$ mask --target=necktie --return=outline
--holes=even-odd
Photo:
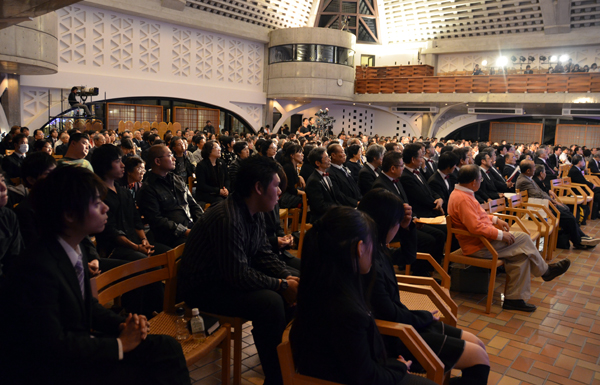
[[[399,179],[394,179],[391,181],[395,184],[399,182]]]
[[[82,260],[82,256],[80,255],[79,254],[75,267],[76,272],[82,296],[85,300],[85,295],[84,280],[85,276],[83,266]]]
[[[413,172],[415,175],[419,175],[420,174],[419,170],[415,170],[417,169],[413,170]]]
[[[328,177],[329,175],[329,173],[323,173],[322,176],[324,177]]]
[[[486,174],[488,174],[489,175],[491,171],[488,169],[486,172]]]
[[[443,178],[446,180],[450,179],[449,178],[449,175],[447,175]]]

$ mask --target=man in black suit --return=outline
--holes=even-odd
[[[404,163],[402,159],[402,154],[397,152],[389,152],[383,157],[382,166],[382,171],[376,179],[373,185],[373,189],[378,188],[383,188],[395,194],[401,198],[403,202],[409,203],[406,192],[399,180],[404,168]],[[417,225],[417,249],[419,252],[428,253],[440,264],[443,257],[443,252],[446,239],[445,233],[429,225]],[[429,263],[425,261],[417,260],[412,266],[416,275],[427,276],[432,269]]]
[[[429,143],[424,143],[424,157],[421,168],[425,180],[429,180],[429,179],[437,170],[438,165],[437,164],[437,160],[434,159],[435,151],[433,146]]]
[[[364,195],[371,189],[375,180],[379,174],[379,168],[382,165],[383,155],[385,151],[384,147],[373,143],[367,150],[365,155],[366,157],[366,161],[359,173],[358,178],[358,184],[361,194]]]
[[[7,183],[12,184],[10,179],[16,178],[20,178],[21,174],[21,166],[23,162],[28,151],[28,139],[25,134],[18,134],[13,137],[12,142],[14,147],[14,151],[10,156],[5,156],[2,160],[2,169],[6,174],[9,179]]]
[[[589,168],[591,173],[594,174],[599,174],[600,172],[600,152],[596,152],[593,156],[589,163]]]
[[[502,145],[497,146],[496,153],[497,154],[495,163],[494,165],[496,169],[500,172],[502,172],[504,168],[505,162],[505,157],[508,152],[509,146],[505,144],[500,144]]]
[[[554,146],[553,149],[553,154],[550,155],[547,160],[548,165],[556,172],[560,171],[559,170],[559,166],[561,165],[559,158],[562,153],[562,149],[561,146]]]
[[[480,167],[482,178],[481,184],[479,190],[475,192],[475,196],[478,202],[482,203],[486,202],[490,199],[494,200],[504,196],[503,193],[498,191],[494,182],[491,168],[493,167],[491,159],[488,152],[480,152],[475,158],[475,164]]]
[[[547,177],[546,178],[547,181],[558,178],[558,173],[549,165],[547,160],[548,156],[547,151],[543,148],[541,148],[536,151],[535,165],[536,164],[544,165]],[[585,169],[585,164],[584,167]]]
[[[443,199],[444,202],[442,207],[445,213],[447,213],[447,203],[456,183],[456,178],[453,173],[459,161],[458,157],[453,152],[449,151],[441,155],[439,158],[437,171],[428,179],[428,184],[431,190]]]
[[[85,168],[68,166],[54,171],[46,178],[36,184],[32,196],[38,223],[43,231],[41,241],[31,245],[20,258],[1,295],[0,301],[3,309],[11,309],[0,314],[0,365],[5,383],[86,384],[121,384],[142,383],[165,384],[191,384],[181,346],[174,338],[149,334],[148,322],[144,316],[129,314],[125,319],[100,305],[92,295],[89,279],[88,252],[81,242],[89,235],[101,232],[105,226],[108,208],[101,200],[107,189],[98,177]],[[28,368],[30,360],[34,360],[38,366],[35,371]]]
[[[408,202],[412,207],[414,215],[418,217],[435,217],[444,214],[442,207],[444,202],[442,198],[430,189],[425,178],[420,173],[419,168],[423,160],[423,150],[421,145],[417,144],[407,144],[402,154],[405,167],[401,176],[400,181],[407,194]]]
[[[520,171],[518,167],[516,167],[516,157],[514,153],[507,153],[505,156],[505,164],[504,168],[502,172],[502,176],[507,182],[511,182],[516,184],[516,182],[520,174]],[[513,187],[512,192],[514,192],[514,185]]]
[[[577,184],[583,184],[588,186],[592,190],[594,194],[593,207],[591,215],[591,219],[593,220],[600,216],[598,209],[600,206],[600,187],[586,180],[583,174],[585,169],[585,162],[584,158],[580,155],[574,155],[572,158],[572,163],[573,165],[570,169],[568,175],[571,178],[571,182]]]
[[[306,192],[311,215],[311,223],[319,219],[329,208],[340,205],[350,205],[341,196],[338,189],[333,182],[326,171],[331,166],[331,160],[325,149],[321,147],[316,147],[309,153],[308,161],[316,168],[310,176],[306,184]]]
[[[209,119],[206,123],[206,125],[203,129],[203,132],[210,134],[215,134],[215,129],[210,120]]]
[[[353,207],[357,207],[358,203],[362,197],[358,186],[351,175],[348,169],[344,165],[346,158],[346,154],[342,146],[336,143],[334,143],[328,147],[327,151],[331,159],[331,166],[326,171],[329,175],[329,177],[333,183],[338,189],[341,196],[345,202],[349,203],[349,206]]]

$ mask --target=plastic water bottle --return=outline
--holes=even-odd
[[[176,331],[175,338],[179,341],[184,341],[189,338],[189,334],[187,330],[185,316],[185,312],[184,308],[180,307],[176,311],[177,317],[175,321]]]
[[[195,341],[199,342],[203,342],[206,338],[205,327],[203,318],[199,314],[199,310],[195,307],[192,311],[192,317],[190,321],[190,326],[192,337]]]

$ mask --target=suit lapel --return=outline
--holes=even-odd
[[[79,284],[76,272],[68,256],[58,241],[54,240],[49,245],[50,252],[56,260],[58,268],[69,286],[73,294],[77,299],[77,302],[82,313],[82,319],[87,319],[85,310],[84,301]],[[86,269],[87,267],[87,259],[84,253],[83,263],[85,275],[84,284],[87,298],[91,295],[89,288],[89,282]]]

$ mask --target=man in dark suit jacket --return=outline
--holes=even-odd
[[[585,162],[584,158],[580,155],[574,155],[572,159],[572,163],[573,165],[570,169],[568,175],[571,179],[571,182],[577,184],[583,184],[588,186],[593,191],[594,195],[594,200],[593,207],[591,215],[592,219],[596,219],[600,214],[598,210],[600,206],[600,187],[595,185],[591,182],[587,181],[583,175],[585,168]]]
[[[420,173],[419,169],[420,165],[423,160],[423,150],[420,144],[407,144],[402,154],[405,167],[401,176],[400,180],[408,197],[408,203],[412,206],[415,216],[420,217],[435,217],[444,214],[442,207],[444,202],[441,197],[431,190],[423,176]]]
[[[475,164],[481,168],[482,180],[479,190],[475,192],[475,196],[478,202],[482,203],[486,202],[490,199],[495,200],[504,196],[503,193],[498,191],[494,182],[494,176],[492,175],[493,171],[491,170],[492,166],[492,161],[488,153],[482,152],[475,157]]]
[[[378,188],[383,188],[395,194],[401,198],[403,202],[408,203],[407,195],[399,179],[402,174],[404,167],[404,163],[402,159],[402,154],[397,152],[387,152],[383,158],[382,167],[382,171],[377,178],[373,185],[373,189]],[[443,257],[444,246],[446,239],[446,234],[433,226],[425,225],[419,225],[417,228],[417,251],[430,254],[440,264]],[[418,260],[411,266],[417,275],[427,276],[432,269],[428,262]]]
[[[359,187],[344,165],[346,158],[346,154],[341,145],[334,143],[328,147],[327,151],[331,159],[331,166],[326,171],[329,175],[329,177],[338,190],[344,201],[348,203],[352,207],[356,207],[362,196],[360,193]]]
[[[364,195],[371,189],[375,180],[379,174],[379,167],[381,167],[383,156],[385,150],[383,146],[373,144],[366,151],[366,161],[358,176],[358,183],[361,194]]]
[[[517,180],[520,174],[520,170],[516,166],[516,157],[514,153],[507,153],[505,156],[505,164],[504,168],[502,172],[502,177],[507,181],[511,182],[516,183]]]
[[[6,174],[9,179],[7,182],[12,185],[10,179],[16,178],[20,178],[21,174],[21,166],[25,158],[26,154],[28,150],[28,140],[25,134],[18,134],[13,137],[12,141],[14,148],[14,152],[10,155],[2,158],[2,169]]]
[[[338,188],[334,185],[326,171],[331,164],[330,158],[323,147],[316,147],[310,152],[308,161],[315,167],[315,171],[310,176],[306,184],[306,192],[311,215],[311,223],[319,219],[329,208],[347,203],[343,199],[340,194]]]
[[[509,147],[508,145],[504,145],[500,144],[502,145],[497,146],[496,153],[496,158],[494,166],[500,172],[502,172],[504,168],[505,164],[505,157],[508,152]]]
[[[535,164],[545,165],[544,166],[546,171],[546,179],[549,180],[556,179],[558,176],[558,174],[548,163],[546,150],[542,148],[536,151],[536,155]]]
[[[0,313],[0,341],[3,347],[0,357],[3,379],[9,383],[85,384],[119,384],[142,383],[169,384],[191,384],[181,346],[172,337],[148,335],[148,324],[145,317],[129,314],[125,319],[100,305],[92,295],[89,279],[92,266],[88,266],[87,250],[81,243],[87,235],[101,232],[105,226],[108,207],[100,200],[105,187],[96,175],[82,167],[62,167],[37,184],[32,196],[40,228],[44,230],[41,241],[27,249],[13,271],[1,295],[2,308],[12,311]],[[23,370],[28,360],[35,360],[39,366],[36,370]],[[18,383],[10,380],[13,375],[18,376]]]
[[[554,146],[553,149],[553,154],[550,155],[547,160],[548,165],[556,172],[560,171],[559,170],[559,166],[561,165],[559,158],[562,153],[562,149],[561,146]]]
[[[589,168],[591,173],[594,174],[599,174],[600,172],[600,152],[595,153],[589,163]]]
[[[431,190],[434,192],[444,200],[443,206],[442,207],[445,213],[447,213],[447,204],[451,193],[454,189],[456,182],[456,178],[453,173],[459,161],[458,156],[449,151],[441,155],[438,162],[438,169],[428,180],[428,184]]]

